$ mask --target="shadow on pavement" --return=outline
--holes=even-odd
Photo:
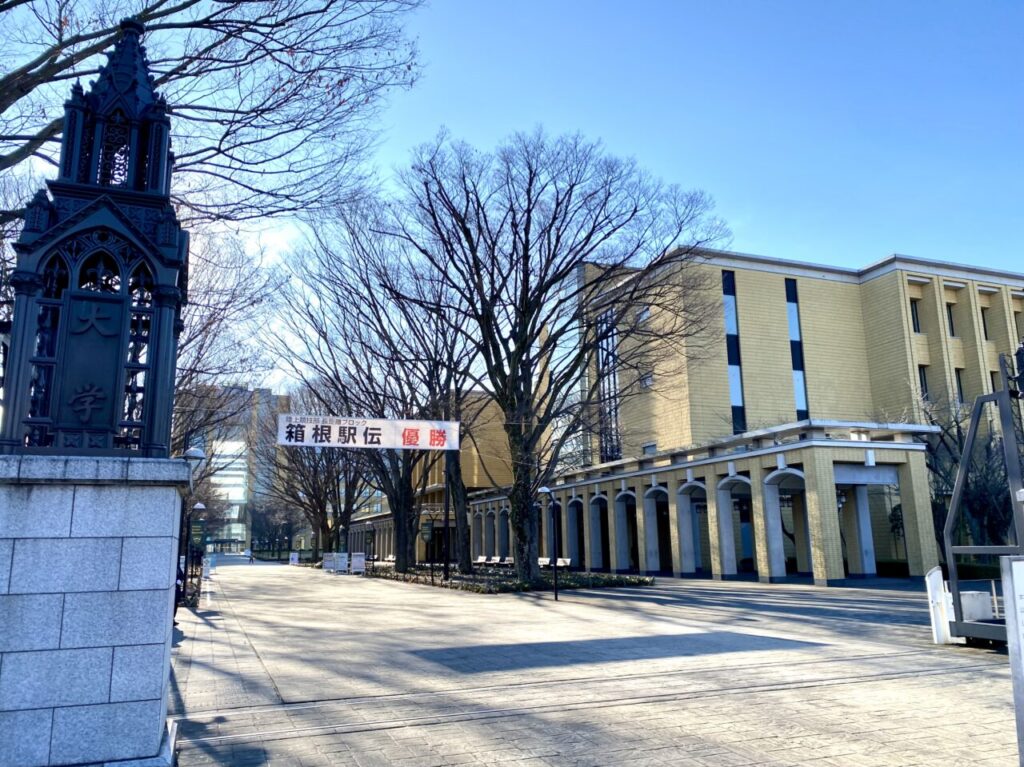
[[[583,664],[699,656],[735,652],[799,650],[822,645],[818,643],[743,634],[724,631],[712,632],[548,642],[482,645],[463,647],[428,649],[409,651],[412,655],[462,673],[480,673],[578,665]]]

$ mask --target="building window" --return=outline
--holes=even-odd
[[[920,396],[922,400],[926,402],[930,401],[927,376],[927,366],[919,365],[918,367],[919,383]]]
[[[639,381],[641,388],[645,389],[649,389],[653,386],[654,382],[654,376],[653,372],[649,372],[644,374],[640,377]]]
[[[963,405],[965,401],[964,389],[962,377],[963,369],[957,368],[954,370],[957,396],[957,405]]]
[[[619,410],[619,393],[617,377],[617,331],[614,311],[610,310],[598,316],[596,331],[598,344],[596,364],[598,380],[598,428],[600,463],[621,459],[621,443],[618,420]]]
[[[957,337],[956,329],[954,321],[954,303],[946,303],[946,309],[948,328],[949,337]]]
[[[983,306],[980,310],[981,321],[984,340],[990,340],[989,334],[988,321],[988,309]]]
[[[790,345],[796,416],[797,420],[805,420],[809,418],[809,411],[800,319],[797,280],[788,277],[785,282],[787,305],[788,329]]]
[[[910,299],[910,310],[913,332],[918,334],[922,333],[919,312],[920,299]]]
[[[1000,375],[998,371],[990,371],[990,375],[992,390],[993,393],[998,391],[1001,389],[1000,382]]]
[[[733,271],[723,269],[722,274],[724,317],[726,334],[729,388],[733,431],[738,434],[746,431],[745,407],[742,380],[742,365],[740,351],[735,275]]]
[[[642,444],[642,451],[643,455],[654,455],[657,451],[657,444],[653,442]]]

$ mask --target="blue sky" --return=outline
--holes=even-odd
[[[664,180],[708,191],[733,231],[732,250],[861,268],[894,252],[1024,272],[1024,2],[930,2],[695,0],[434,0],[413,16],[408,29],[419,41],[424,73],[414,90],[392,96],[376,161],[386,170],[404,163],[412,146],[432,138],[442,126],[481,149],[490,149],[511,132],[543,125],[550,133],[575,132],[603,141],[611,153],[632,157]]]

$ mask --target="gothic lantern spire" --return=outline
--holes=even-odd
[[[58,177],[35,195],[26,208],[23,231],[15,247],[19,259],[10,280],[16,296],[2,395],[0,453],[25,452],[128,454],[163,457],[169,454],[171,411],[181,308],[185,301],[188,243],[169,200],[171,167],[170,124],[166,102],[156,93],[142,43],[143,25],[131,19],[122,21],[120,37],[87,92],[76,82],[66,103]]]

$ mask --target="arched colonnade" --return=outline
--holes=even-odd
[[[931,511],[921,493],[926,472],[921,455],[907,451],[904,462],[878,468],[869,462],[835,464],[819,459],[788,464],[781,457],[760,464],[727,460],[702,472],[687,470],[618,479],[604,477],[555,490],[556,503],[541,500],[538,556],[570,558],[573,569],[726,579],[745,578],[774,583],[790,577],[810,577],[823,584],[876,574],[876,542],[885,540],[893,511],[913,505],[914,515],[903,514],[910,524],[902,542],[908,574],[923,575],[922,566],[936,552],[923,516]],[[504,498],[476,501],[471,517],[474,556],[514,556],[513,537]],[[896,501],[889,508],[879,509],[876,493],[869,502],[870,487],[895,487]],[[805,450],[793,455],[810,458]],[[554,529],[559,530],[556,552]]]

